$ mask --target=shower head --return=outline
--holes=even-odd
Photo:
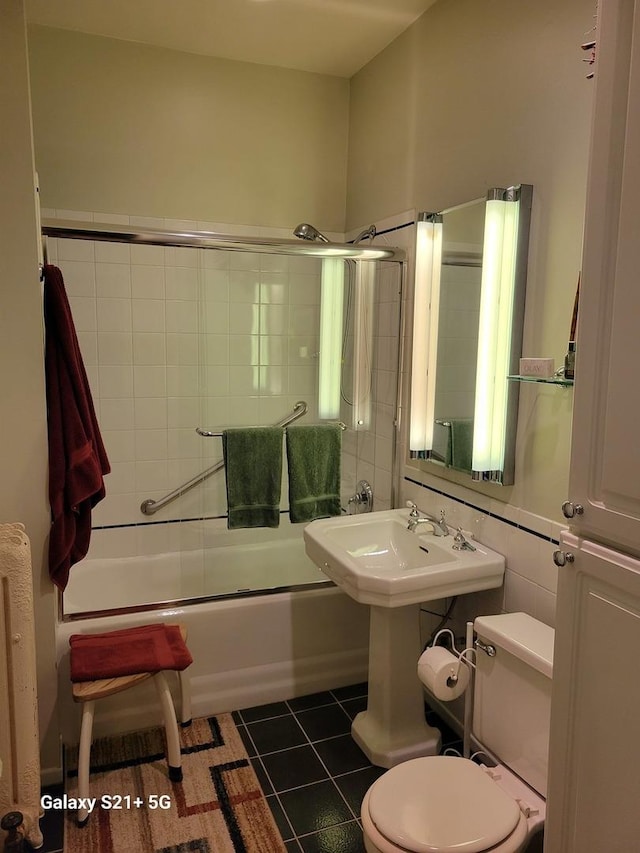
[[[319,240],[326,243],[331,242],[324,235],[313,226],[307,223],[302,223],[297,225],[293,232],[295,236],[301,239],[312,241]]]
[[[365,239],[373,239],[377,234],[376,227],[373,223],[372,225],[365,229],[352,241],[354,246],[359,243]]]

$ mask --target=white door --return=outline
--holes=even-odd
[[[580,533],[640,555],[640,0],[602,0],[598,5],[596,85],[588,186],[578,332],[571,463],[568,513],[583,508],[578,520]]]
[[[640,561],[566,533],[559,552],[569,557],[559,572],[558,609],[554,663],[545,853],[628,853],[640,849]]]

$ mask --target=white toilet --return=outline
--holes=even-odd
[[[492,647],[493,656],[478,647],[474,696],[473,735],[499,764],[484,767],[468,759],[452,756],[435,756],[412,759],[390,769],[371,786],[362,803],[361,813],[366,853],[516,853],[523,850],[533,835],[543,827],[545,811],[554,630],[522,612],[476,618],[474,628],[482,645]]]

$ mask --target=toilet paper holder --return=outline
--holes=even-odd
[[[468,759],[471,754],[471,722],[473,714],[473,693],[476,667],[475,660],[476,650],[474,646],[474,639],[473,622],[467,621],[466,626],[465,647],[462,651],[458,650],[453,632],[449,629],[441,629],[435,635],[431,645],[435,646],[440,635],[449,634],[451,645],[451,651],[470,668],[471,683],[465,694],[463,737],[463,756]]]
[[[455,637],[452,630],[444,628],[437,632],[434,637],[431,646],[434,647],[438,645],[437,641],[441,634],[448,634],[450,638],[451,652],[459,658],[460,663],[465,663],[474,670],[475,668],[475,662],[467,657],[468,652],[475,656],[475,648],[472,646],[467,646],[461,651],[457,649]],[[450,676],[451,686],[457,682],[458,677],[457,673]]]

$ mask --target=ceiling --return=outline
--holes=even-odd
[[[27,22],[153,45],[187,52],[345,77],[353,75],[415,21],[436,0],[26,0]]]

